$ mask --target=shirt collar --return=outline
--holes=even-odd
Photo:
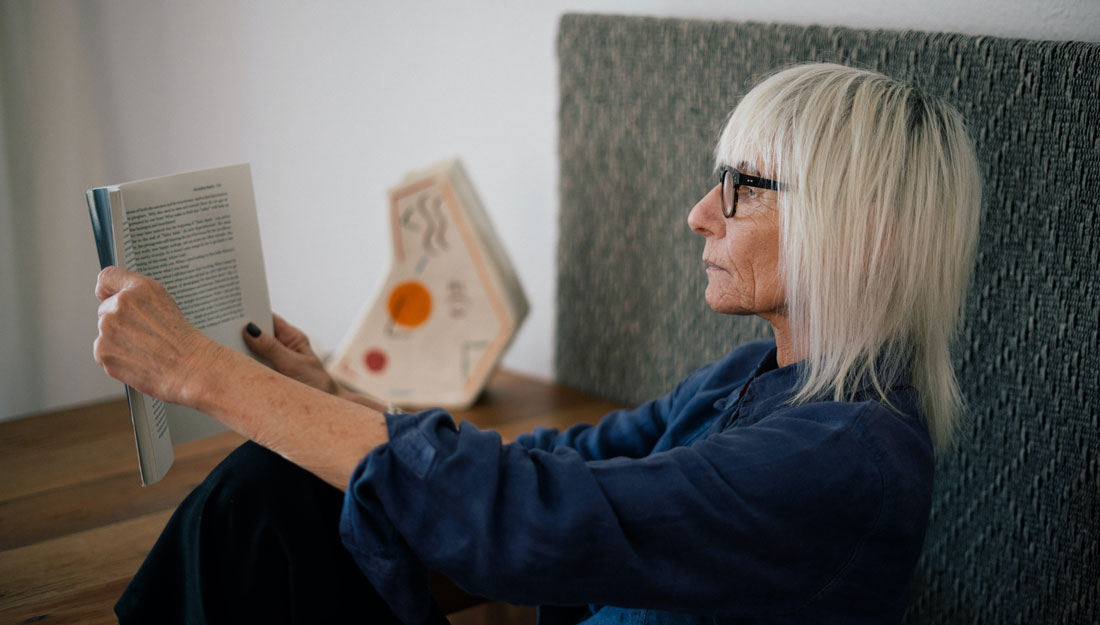
[[[751,376],[740,386],[724,399],[724,406],[717,406],[722,409],[727,409],[735,405],[738,401],[742,402],[742,419],[747,412],[761,414],[768,414],[793,395],[800,380],[803,364],[799,361],[779,368],[777,360],[777,349],[773,347],[762,359]],[[909,364],[905,362],[891,388],[910,386],[911,371]],[[876,358],[876,371],[886,374],[889,355],[885,353]],[[870,396],[873,392],[873,385],[867,381],[858,386],[856,397]],[[832,399],[823,396],[822,400]]]
[[[748,391],[751,386],[755,393],[759,378],[770,372],[779,370],[777,362],[777,350],[774,346],[764,356],[759,362],[753,372],[743,383],[738,386],[728,395],[715,403],[715,407],[720,410],[725,410],[730,408],[736,404]]]

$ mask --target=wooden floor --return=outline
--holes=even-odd
[[[244,439],[230,432],[177,447],[175,463],[163,481],[141,488],[132,431],[126,402],[122,399],[0,423],[0,625],[31,623],[88,625],[116,622],[111,608],[150,548],[175,507],[206,474]],[[455,418],[499,431],[506,440],[540,425],[561,428],[577,422],[592,422],[616,406],[560,386],[543,383],[508,372],[497,372],[479,403],[471,410],[455,413]],[[490,603],[451,614],[453,625],[482,625],[535,622],[532,608]]]

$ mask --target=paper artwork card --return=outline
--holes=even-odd
[[[390,223],[394,262],[379,294],[360,316],[327,365],[329,372],[340,382],[360,392],[408,408],[430,407],[461,408],[473,404],[528,312],[528,303],[514,270],[460,162],[456,158],[413,173],[389,191]]]

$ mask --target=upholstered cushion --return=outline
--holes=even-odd
[[[621,401],[637,402],[660,394],[693,368],[768,330],[758,319],[721,317],[705,307],[700,238],[685,225],[689,209],[713,183],[713,146],[726,115],[761,74],[796,61],[829,61],[864,67],[909,80],[959,106],[975,135],[984,180],[984,220],[976,271],[957,357],[957,371],[971,408],[957,447],[940,457],[933,514],[907,623],[1100,623],[1100,392],[1100,283],[1100,45],[1000,39],[949,34],[599,16],[568,15],[559,33],[561,201],[556,367],[559,381]]]

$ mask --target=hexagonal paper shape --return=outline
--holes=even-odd
[[[390,215],[394,256],[390,272],[374,302],[364,310],[326,366],[337,381],[367,395],[407,408],[433,407],[462,408],[474,403],[529,310],[528,302],[513,267],[488,218],[460,161],[455,158],[407,175],[399,185],[389,190]]]

